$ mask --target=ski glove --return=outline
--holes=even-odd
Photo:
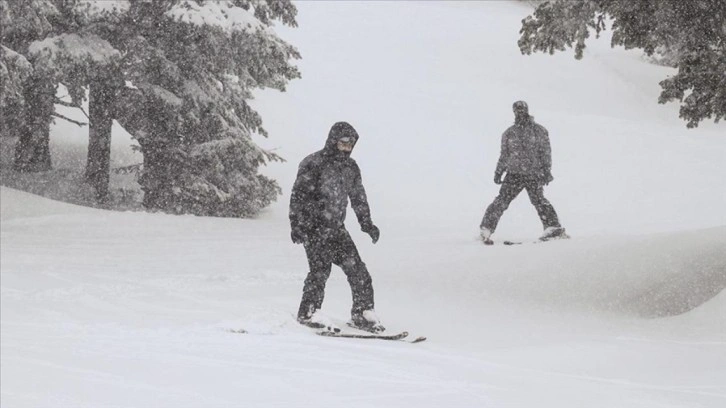
[[[371,238],[374,244],[378,241],[380,236],[380,232],[379,228],[374,225],[372,225],[363,230],[363,232],[367,233]]]
[[[299,227],[297,227],[292,229],[291,234],[291,239],[294,244],[299,244],[303,243],[305,239],[305,235]]]
[[[550,172],[546,172],[542,180],[544,185],[548,185],[549,183],[553,181],[554,178]]]
[[[494,179],[495,184],[502,184],[502,178],[503,174],[500,172],[496,172],[494,178]]]

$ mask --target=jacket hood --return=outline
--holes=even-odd
[[[328,135],[324,149],[326,153],[333,154],[338,154],[337,143],[341,138],[347,137],[351,137],[357,143],[359,136],[353,126],[346,122],[336,122],[331,128]]]

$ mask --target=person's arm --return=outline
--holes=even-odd
[[[349,195],[351,201],[351,205],[355,213],[361,227],[364,231],[368,228],[373,225],[371,218],[370,209],[367,199],[367,195],[364,187],[362,183],[362,177],[359,169],[356,164],[355,169],[355,173],[353,187]]]
[[[543,178],[546,184],[552,181],[553,178],[551,172],[552,162],[550,138],[549,140],[548,131],[544,127],[540,126],[541,131],[540,160],[542,164],[543,168]]]
[[[357,165],[354,166],[355,172],[353,187],[349,195],[351,201],[351,205],[356,215],[362,231],[370,235],[374,243],[378,240],[380,233],[379,229],[373,224],[371,217],[370,210],[365,189],[362,183],[362,177],[359,169]]]
[[[508,141],[508,131],[506,131],[502,134],[501,141],[500,156],[496,167],[494,180],[496,184],[501,184],[501,178],[505,171],[506,173],[506,164],[508,160],[509,156]]]
[[[303,215],[307,202],[310,198],[310,194],[315,188],[315,181],[312,168],[309,161],[305,160],[299,165],[297,176],[292,189],[289,208],[289,218],[293,236],[293,241],[295,242],[302,238],[303,232],[305,228]]]

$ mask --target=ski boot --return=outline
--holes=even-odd
[[[566,239],[570,237],[565,233],[565,228],[561,227],[549,227],[544,230],[542,236],[538,239],[541,241],[546,241],[554,239]]]
[[[315,329],[324,329],[331,332],[337,333],[341,331],[330,319],[318,310],[309,314],[306,316],[298,316],[297,321],[302,325]]]
[[[380,321],[377,316],[374,310],[366,310],[360,313],[354,313],[351,318],[351,321],[348,322],[348,326],[361,330],[373,333],[380,333],[385,331],[385,327],[381,325]]]
[[[491,240],[490,236],[491,238],[492,231],[485,227],[481,227],[480,232],[480,236],[482,240],[485,245],[492,245],[495,243]]]

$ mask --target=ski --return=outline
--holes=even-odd
[[[323,328],[325,329],[314,332],[320,336],[329,337],[351,338],[364,339],[374,339],[394,341],[404,340],[409,334],[408,332],[404,331],[397,334],[363,334],[346,332],[342,332],[339,328],[335,327],[336,328]],[[249,332],[243,329],[227,329],[226,331],[230,333],[241,334],[248,334]],[[425,341],[427,338],[423,336],[420,336],[412,340],[405,340],[410,343],[417,343]]]
[[[500,245],[510,246],[528,244],[538,244],[553,241],[566,239],[570,239],[570,237],[566,235],[561,236],[544,239],[541,238],[533,241],[514,241],[510,240],[498,241],[494,241],[490,239],[486,240],[483,240],[484,245],[488,246],[492,246],[502,244]]]
[[[403,339],[408,336],[408,332],[400,332],[402,333],[388,335],[384,334],[363,334],[344,332],[338,332],[338,333],[329,331],[324,331],[315,332],[321,336],[332,337],[353,338],[364,339],[370,339],[393,340],[399,340]]]
[[[563,235],[547,238],[540,238],[534,241],[531,241],[532,244],[537,244],[549,242],[554,241],[570,239],[570,235],[563,234]],[[520,241],[503,241],[504,246],[505,245],[521,245],[526,243],[528,242]]]
[[[412,340],[406,339],[409,334],[406,330],[396,334],[382,334],[383,327],[379,327],[364,328],[355,326],[351,321],[346,323],[353,331],[348,330],[344,331],[332,321],[327,322],[323,324],[319,322],[303,322],[296,320],[302,325],[312,329],[318,335],[326,337],[352,338],[363,339],[371,339],[395,341],[399,341],[404,340],[410,343],[417,343],[425,341],[427,338],[422,335]],[[381,330],[376,332],[376,329]]]
[[[496,241],[489,239],[485,239],[487,240],[482,240],[483,244],[487,246],[504,245],[510,246],[515,245],[520,245],[524,243],[524,241],[512,241],[508,240],[502,241]]]
[[[404,339],[410,334],[405,331],[400,333],[394,334],[359,334],[355,333],[341,332],[320,331],[315,333],[319,335],[327,337],[347,338],[364,339],[373,339],[395,341]],[[418,343],[426,340],[426,337],[421,336],[414,339],[409,342],[411,343]]]
[[[304,326],[314,329],[324,329],[324,331],[335,333],[340,333],[341,329],[331,323],[325,324],[318,322],[297,322]]]

